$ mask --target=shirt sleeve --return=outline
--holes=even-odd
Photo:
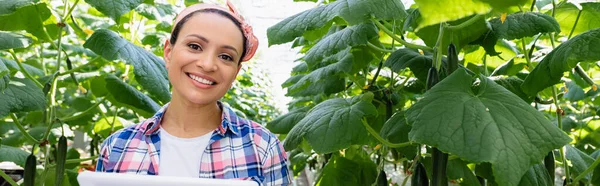
[[[112,148],[111,145],[111,143],[113,139],[113,135],[112,135],[108,137],[110,138],[105,139],[101,146],[99,154],[99,157],[96,166],[96,172],[106,172],[106,167],[104,166],[108,163],[109,159],[109,155]]]
[[[273,137],[272,143],[270,143],[266,153],[265,160],[263,164],[263,170],[264,180],[263,184],[266,186],[278,186],[282,185],[284,186],[291,185],[292,178],[290,174],[287,162],[287,155],[282,145],[279,140],[275,137]]]

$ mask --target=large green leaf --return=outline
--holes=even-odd
[[[493,32],[498,38],[510,40],[517,39],[525,37],[530,37],[540,33],[547,33],[554,32],[559,33],[561,30],[558,22],[552,17],[548,15],[543,14],[536,12],[528,12],[524,13],[519,13],[509,14],[503,24],[499,17],[489,21],[492,27]]]
[[[346,148],[354,144],[364,144],[369,141],[369,135],[361,120],[366,116],[377,115],[376,107],[371,104],[373,97],[372,92],[346,99],[342,98],[336,98],[327,100],[317,105],[307,113],[307,115],[293,127],[284,141],[284,146],[287,151],[295,148],[299,145],[303,138],[306,138],[315,151],[319,153],[327,153],[332,152]]]
[[[550,176],[550,175],[547,170],[543,164],[536,164],[531,167],[520,180],[519,186],[550,186],[554,185],[554,181]]]
[[[377,167],[374,162],[368,159],[358,155],[352,159],[348,159],[343,157],[334,156],[325,166],[322,172],[317,181],[316,186],[331,186],[335,185],[352,186],[361,186],[370,185],[376,181],[377,175]]]
[[[566,158],[570,161],[572,166],[570,168],[572,175],[579,175],[585,171],[594,161],[594,159],[585,153],[574,147],[570,145],[567,145],[565,154]],[[589,172],[588,174],[584,176],[583,180],[590,180],[592,175]]]
[[[151,116],[159,110],[160,106],[149,97],[143,93],[139,91],[132,86],[122,81],[122,80],[111,74],[105,77],[106,84],[106,88],[110,93],[114,99],[120,103],[124,104],[135,110],[138,109],[138,110],[146,112],[141,115],[147,116]]]
[[[3,1],[0,6],[5,8],[0,9],[3,12],[0,15],[0,30],[10,31],[25,30],[30,33],[39,38],[46,40],[48,40],[43,30],[44,26],[43,22],[52,16],[50,11],[45,3],[35,3],[31,2],[19,1],[14,4],[8,3],[8,7],[6,7]]]
[[[111,18],[117,22],[119,22],[119,20],[120,16],[132,10],[138,6],[143,3],[143,0],[85,0],[85,2],[89,4],[95,8],[99,11]]]
[[[309,50],[308,51],[305,56],[304,59],[310,67],[315,65],[313,64],[320,62],[325,56],[329,56],[335,54],[344,49],[348,48],[348,46],[363,46],[367,45],[368,41],[378,36],[377,28],[371,23],[364,23],[366,24],[361,24],[347,27],[339,31],[327,36],[322,39]]]
[[[579,8],[575,5],[570,2],[566,2],[558,5],[555,11],[555,18],[560,24],[562,30],[562,34],[567,35],[573,30],[573,36],[580,34],[592,29],[600,28],[600,2],[589,2],[581,3],[580,5],[582,9],[580,10],[582,11],[576,26],[574,30],[573,29],[576,20],[579,13]]]
[[[442,42],[442,49],[445,54],[450,43],[453,43],[459,52],[464,46],[476,40],[482,35],[486,33],[488,29],[484,18],[480,17],[479,19],[465,27],[460,29],[445,29]],[[436,46],[437,40],[438,40],[440,24],[423,27],[419,24],[420,29],[416,32],[417,36],[423,40],[427,46],[431,46],[432,47]],[[472,18],[471,17],[468,17],[449,22],[448,24],[453,25],[457,25],[462,23]]]
[[[448,22],[456,20],[470,16],[474,14],[484,14],[490,11],[491,7],[487,4],[477,0],[448,0],[444,1],[434,0],[415,0],[415,2],[418,6],[421,14],[422,19],[419,23],[418,29],[443,22]]]
[[[523,91],[528,95],[532,96],[542,90],[559,82],[564,72],[573,69],[579,62],[586,61],[596,61],[600,60],[600,28],[598,28],[578,35],[563,43],[557,47],[544,58],[526,78],[522,86]]]
[[[421,54],[417,51],[413,49],[406,48],[402,48],[395,51],[385,60],[384,66],[392,68],[391,70],[398,73],[405,68],[409,67],[410,69],[419,80],[426,82],[429,68],[432,66],[432,55],[429,54],[425,55]]]
[[[0,154],[3,156],[0,156],[0,162],[9,161],[7,162],[12,162],[22,167],[25,167],[25,162],[27,157],[30,153],[27,152],[18,148],[5,145],[0,145]]]
[[[294,110],[283,115],[278,117],[272,121],[268,122],[266,126],[271,132],[279,134],[286,134],[301,120],[305,117],[307,112],[309,109],[309,107],[302,107],[302,108],[295,110]]]
[[[169,82],[167,79],[167,74],[164,63],[162,60],[155,55],[133,44],[122,38],[116,33],[112,31],[103,29],[97,31],[85,42],[84,47],[88,48],[100,55],[104,58],[110,60],[115,60],[120,59],[134,66],[134,72],[136,79],[152,96],[156,96],[159,100],[166,103],[170,100]]]
[[[452,154],[469,161],[478,163],[483,162],[491,162],[496,181],[500,185],[517,185],[520,179],[531,166],[538,163],[550,150],[561,147],[570,141],[569,137],[555,126],[538,111],[509,91],[487,78],[480,78],[480,85],[472,89],[473,78],[463,69],[459,69],[453,73],[424,94],[422,99],[407,110],[407,120],[413,127],[409,135],[411,141],[436,147],[441,151]]]
[[[31,43],[32,39],[26,36],[16,34],[8,32],[1,32],[0,30],[0,50],[10,49],[17,48],[24,48],[28,47]]]
[[[46,101],[45,96],[41,89],[36,86],[31,80],[27,79],[12,78],[9,83],[8,87],[2,92],[0,92],[0,118],[2,118],[10,113],[15,112],[25,112],[39,110],[44,109]]]
[[[400,19],[405,17],[406,15],[403,4],[399,1],[379,0],[340,0],[311,9],[302,12],[287,18],[273,26],[267,29],[267,34],[269,45],[286,43],[292,41],[297,37],[302,36],[306,31],[315,30],[321,28],[327,23],[337,17],[342,17],[348,24],[353,25],[368,22],[370,16],[380,19]]]

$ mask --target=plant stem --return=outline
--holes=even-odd
[[[12,186],[19,186],[13,179],[4,172],[4,170],[0,170],[0,176],[7,182]]]
[[[39,141],[34,138],[34,137],[29,134],[20,122],[17,117],[15,113],[11,113],[10,116],[17,127],[22,134],[29,140],[35,143],[35,144],[39,144]]]
[[[390,53],[394,52],[394,50],[390,50],[378,47],[369,42],[367,42],[367,45],[371,48],[380,52],[386,53]]]
[[[570,39],[571,38],[578,23],[580,16],[582,12],[582,10],[579,10],[575,21],[573,26],[569,34],[568,39]]]
[[[373,79],[371,81],[368,85],[371,86],[375,84],[381,69],[383,65],[383,58],[382,58],[379,63],[378,67]]]
[[[468,20],[457,25],[450,25],[446,26],[447,29],[454,30],[459,30],[464,28],[474,23],[478,20],[482,18],[484,16],[479,14],[472,17]]]
[[[93,105],[89,108],[82,112],[76,115],[71,116],[60,119],[60,121],[65,122],[71,121],[77,119],[90,113],[93,112],[96,107],[97,107],[106,100],[106,97],[103,97],[102,100],[99,101]]]
[[[419,49],[428,51],[432,51],[433,49],[429,47],[415,44],[410,43],[398,37],[393,33],[377,20],[375,19],[371,19],[377,26],[378,28],[391,37],[396,41],[400,42],[402,44],[406,47],[408,48]]]
[[[562,130],[563,125],[562,122],[562,114],[563,112],[559,104],[558,103],[558,98],[556,88],[553,84],[552,88],[552,92],[554,103],[556,108],[557,120],[558,124],[558,128]],[[567,163],[566,157],[564,151],[564,146],[559,149],[559,151],[561,156],[562,162],[565,172],[566,182],[568,186],[570,182],[570,174],[569,167]]]
[[[89,158],[75,159],[69,159],[65,161],[65,164],[82,163],[81,162],[93,160],[97,159],[98,157],[96,154],[95,156],[87,157]],[[53,164],[48,166],[50,168],[52,168],[56,166],[57,165]]]
[[[440,71],[441,67],[443,54],[442,53],[443,39],[445,27],[445,23],[441,23],[440,25],[438,37],[436,43],[436,45],[434,49],[434,60],[432,65],[435,67],[438,72]]]
[[[411,142],[399,143],[392,143],[382,138],[364,119],[362,120],[361,120],[363,124],[369,133],[384,145],[385,145],[391,148],[397,148],[404,147],[412,145],[412,143]]]
[[[61,22],[65,22],[66,21],[63,21],[69,17],[76,6],[78,4],[79,0],[75,0],[74,4],[70,7],[69,11],[65,14],[61,20]]]
[[[575,68],[575,72],[584,79],[585,82],[592,86],[596,85],[595,84],[594,82],[582,68],[578,63]]]
[[[522,37],[521,42],[522,46],[523,54],[526,60],[528,68],[532,68],[531,61],[529,57],[528,52],[525,41]]]
[[[484,70],[484,74],[485,76],[489,76],[487,63],[487,54],[484,54],[483,58]]]
[[[598,165],[599,163],[600,165],[600,158],[597,158],[587,169],[575,178],[574,177],[573,183],[578,183],[579,181],[579,180],[583,179],[586,175],[594,170]]]
[[[10,50],[8,50],[11,55],[15,60],[21,71],[26,77],[34,82],[39,88],[43,88],[43,85],[32,76],[24,67],[21,63],[21,62],[18,58],[15,53],[11,48]]]

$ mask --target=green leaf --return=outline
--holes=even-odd
[[[370,16],[380,19],[386,20],[393,19],[401,19],[407,16],[403,5],[400,1],[378,0],[339,0],[334,2],[311,9],[302,12],[287,18],[273,26],[269,27],[267,31],[269,46],[273,45],[286,43],[292,41],[297,37],[302,36],[306,31],[315,30],[321,28],[327,23],[337,17],[340,17],[346,21],[349,25],[354,25],[370,21],[369,20]]]
[[[543,164],[536,164],[531,167],[525,174],[521,179],[519,186],[550,186],[554,185],[554,181],[550,176],[550,175],[547,170]]]
[[[583,89],[573,81],[570,81],[566,83],[566,87],[568,91],[565,93],[564,98],[568,99],[570,101],[575,102],[581,100],[583,100],[585,97],[585,93]]]
[[[20,69],[18,65],[15,61],[3,58],[0,57],[0,61],[12,72],[20,71]],[[44,76],[44,72],[42,70],[35,67],[31,65],[24,63],[22,63],[23,67],[33,76],[36,76],[40,77]]]
[[[563,43],[557,47],[544,58],[526,78],[522,86],[523,91],[529,95],[533,96],[540,91],[559,82],[564,72],[572,69],[580,62],[591,62],[600,60],[600,29],[595,29],[578,35]]]
[[[463,179],[460,183],[461,186],[481,186],[481,185],[471,169],[467,166],[467,163],[459,159],[451,159],[453,160],[448,160],[448,162],[446,172],[448,179],[454,180]]]
[[[506,19],[503,24],[499,17],[489,21],[492,27],[493,32],[498,38],[510,40],[523,38],[524,37],[531,37],[540,33],[549,33],[554,32],[559,33],[561,30],[559,23],[552,17],[548,15],[536,12],[528,12],[524,13],[515,13],[507,15]]]
[[[40,110],[45,108],[46,99],[41,89],[36,86],[31,80],[27,79],[12,78],[9,83],[8,87],[2,92],[0,92],[0,118],[6,117],[9,113],[18,112],[24,112]]]
[[[159,110],[160,106],[149,97],[143,93],[139,91],[132,86],[122,81],[122,80],[111,74],[105,77],[106,84],[106,88],[110,93],[115,100],[128,106],[132,109],[137,110],[143,111],[146,113],[141,113],[142,115],[147,116],[151,116]]]
[[[173,9],[172,5],[159,3],[156,3],[152,5],[148,4],[142,4],[138,6],[135,10],[135,11],[139,13],[143,16],[151,20],[160,20],[164,17],[170,15],[174,15],[175,13]]]
[[[15,34],[8,32],[1,32],[0,30],[0,50],[3,50],[17,48],[25,48],[29,46],[31,44],[32,40],[31,38],[26,36]]]
[[[17,9],[17,8],[28,5],[34,4],[38,2],[40,0],[3,0],[1,5],[0,6],[0,15],[10,14],[18,10]]]
[[[88,48],[108,60],[115,60],[119,59],[123,60],[127,63],[134,66],[134,72],[136,80],[152,95],[157,97],[161,101],[165,103],[169,101],[171,97],[169,87],[169,82],[167,79],[167,72],[164,65],[165,63],[159,58],[153,54],[133,44],[122,38],[116,33],[112,31],[103,29],[97,31],[85,42],[84,47]]]
[[[570,161],[572,165],[570,169],[568,169],[572,171],[571,174],[579,176],[582,173],[594,162],[594,159],[585,153],[574,147],[570,145],[566,145],[566,150],[565,154],[566,158]],[[591,174],[589,173],[581,180],[588,181],[591,179]]]
[[[289,112],[267,123],[266,128],[270,130],[272,132],[278,134],[286,134],[301,120],[306,116],[306,114],[310,108],[308,107],[302,107],[302,108]]]
[[[495,69],[490,75],[491,76],[504,75],[511,76],[515,75],[520,71],[523,69],[526,64],[524,63],[520,63],[515,65],[514,58],[512,58],[512,59],[502,64]]]
[[[3,12],[4,14],[0,15],[0,30],[8,31],[12,31],[25,30],[38,38],[40,38],[49,41],[48,37],[45,35],[43,30],[44,26],[43,22],[51,17],[51,13],[46,4],[44,3],[39,3],[35,4],[27,2],[28,3],[22,3],[16,2],[16,4],[21,6],[14,6],[12,8],[4,9]]]
[[[417,30],[425,27],[430,25],[434,25],[439,23],[452,21],[467,17],[476,14],[483,14],[488,13],[492,8],[487,4],[477,0],[448,0],[444,1],[434,0],[415,0],[415,2],[418,6],[421,13],[422,18],[417,29]]]
[[[20,149],[20,148],[13,147],[5,145],[0,145],[0,154],[2,154],[2,156],[0,156],[0,162],[9,161],[7,162],[12,162],[19,166],[24,167],[25,167],[25,161],[27,157],[30,153]]]
[[[392,71],[399,73],[405,68],[409,67],[410,69],[419,80],[426,82],[427,78],[428,71],[432,64],[433,59],[431,54],[422,55],[417,51],[413,49],[405,48],[394,51],[386,60],[383,66],[390,67]]]
[[[513,76],[505,78],[494,79],[494,82],[508,90],[519,97],[524,101],[528,103],[532,102],[534,98],[531,96],[529,96],[522,91],[520,86],[523,82],[523,80]]]
[[[120,129],[124,128],[124,127],[123,123],[127,123],[128,122],[124,119],[119,117],[115,118],[114,116],[107,116],[109,117],[99,119],[94,125],[93,132],[104,138],[107,138],[111,133]],[[112,127],[114,127],[115,128],[111,131]],[[114,124],[112,123],[114,120]]]
[[[8,84],[10,80],[10,71],[2,61],[0,57],[0,93],[4,93],[2,92],[7,88],[9,84]]]
[[[361,121],[364,116],[378,115],[376,109],[371,103],[373,96],[372,92],[346,99],[340,98],[330,99],[320,103],[310,110],[307,114],[289,133],[284,142],[284,146],[286,150],[294,149],[299,145],[303,137],[306,138],[315,151],[319,153],[327,153],[332,152],[346,148],[354,144],[364,144],[369,141],[368,133]]]
[[[555,11],[555,18],[560,24],[561,29],[563,34],[568,36],[572,29],[573,31],[573,36],[578,35],[592,29],[600,28],[600,9],[600,2],[588,2],[580,3],[581,9],[581,14],[574,30],[573,29],[579,10],[576,5],[570,2],[560,3],[557,7]]]
[[[520,179],[532,165],[537,164],[550,150],[558,148],[566,144],[570,141],[569,137],[549,121],[538,111],[515,95],[491,80],[486,78],[480,78],[480,84],[476,89],[472,88],[472,77],[463,69],[459,69],[453,73],[424,94],[422,99],[407,110],[407,121],[413,127],[409,135],[411,141],[436,147],[441,151],[455,155],[462,159],[475,163],[488,162],[492,164],[496,182],[500,185],[517,185]]]
[[[370,185],[376,181],[377,173],[377,167],[374,162],[359,155],[353,159],[349,159],[342,157],[334,156],[325,166],[322,172],[317,181],[316,185],[319,186],[342,185],[347,186],[361,186]]]
[[[486,33],[488,29],[484,18],[482,16],[473,23],[463,28],[454,30],[450,29],[445,29],[442,42],[442,48],[445,54],[447,53],[447,49],[450,43],[453,43],[456,47],[457,51],[460,51],[463,47],[472,42],[476,40],[482,35]],[[433,47],[436,46],[437,40],[438,40],[440,24],[436,24],[430,26],[422,27],[419,24],[420,29],[416,32],[417,36],[423,40],[427,46]],[[471,17],[467,17],[454,21],[448,22],[448,24],[453,25],[457,25],[462,23],[472,18]]]
[[[374,24],[370,23],[366,23],[347,27],[333,34],[326,36],[322,39],[309,50],[306,54],[304,58],[307,63],[311,68],[314,64],[320,62],[325,56],[329,56],[335,54],[344,49],[348,48],[348,46],[367,46],[368,41],[378,36],[377,30]]]
[[[85,0],[85,2],[89,4],[96,9],[114,20],[118,23],[119,21],[120,16],[132,10],[138,6],[143,3],[143,0]]]
[[[381,137],[387,140],[392,143],[404,143],[409,141],[408,134],[412,127],[406,123],[405,113],[401,111],[392,115],[384,124],[380,131]],[[397,151],[401,152],[405,157],[410,158],[414,157],[416,155],[417,145],[411,145],[407,147],[397,148]]]

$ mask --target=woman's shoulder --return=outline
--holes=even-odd
[[[107,145],[112,146],[116,143],[117,143],[134,140],[143,140],[144,136],[152,132],[151,130],[154,128],[153,124],[154,118],[149,118],[139,122],[136,124],[130,125],[120,129],[113,132],[104,140],[103,145]]]

